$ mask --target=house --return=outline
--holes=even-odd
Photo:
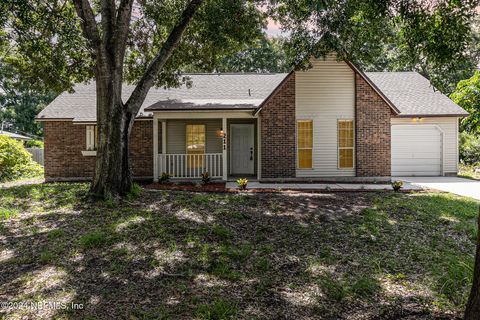
[[[241,176],[255,178],[261,181],[318,180],[388,180],[393,176],[431,176],[456,175],[458,168],[458,121],[469,114],[430,85],[429,81],[416,72],[363,72],[349,62],[337,61],[333,55],[323,59],[312,60],[312,69],[285,74],[190,74],[192,86],[168,89],[157,88],[150,91],[134,123],[131,136],[131,155],[133,175],[137,178],[157,180],[163,172],[171,174],[174,178],[189,179],[198,178],[205,170],[214,178],[226,180]],[[45,174],[48,181],[87,179],[93,175],[97,137],[95,83],[75,85],[75,93],[62,93],[38,115],[37,120],[44,123],[45,149]],[[126,85],[123,90],[126,99],[134,87]]]
[[[15,133],[2,130],[0,130],[0,136],[3,135],[12,138],[16,140],[23,141],[27,141],[31,140],[31,138],[26,136]]]

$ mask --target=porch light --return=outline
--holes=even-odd
[[[414,122],[418,122],[422,121],[422,118],[420,117],[414,117],[416,118],[412,118],[413,123]]]
[[[220,129],[216,131],[216,136],[220,138],[223,138],[225,135],[225,131],[224,133],[223,128],[220,128]]]

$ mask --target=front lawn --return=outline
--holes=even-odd
[[[267,194],[209,194],[144,190],[138,195],[118,204],[110,202],[94,203],[84,200],[87,184],[46,184],[14,187],[0,191],[0,301],[64,303],[65,308],[2,308],[0,314],[3,318],[172,319],[310,319],[315,318],[338,319],[456,318],[463,310],[471,281],[478,202],[447,194],[396,194],[391,192],[310,194],[302,193]]]

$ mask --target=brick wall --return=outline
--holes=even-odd
[[[91,178],[94,174],[96,156],[83,156],[81,152],[86,150],[86,125],[74,124],[70,121],[46,121],[44,125],[45,161],[45,174],[46,180],[65,180],[77,178]],[[152,121],[135,121],[131,134],[130,145],[131,158],[133,177],[149,177],[153,176],[153,128]]]
[[[296,160],[295,143],[295,75],[293,72],[289,77],[266,103],[260,112],[261,120],[261,178],[288,178],[295,177]]]
[[[386,177],[391,175],[391,141],[390,120],[392,113],[391,109],[385,102],[360,75],[356,74],[356,158],[356,175],[360,177]]]
[[[135,121],[132,130],[130,138],[130,157],[132,169],[132,173],[134,177],[153,177],[153,121],[143,120],[141,121]]]

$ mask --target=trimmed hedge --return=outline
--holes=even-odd
[[[43,174],[43,167],[32,160],[30,153],[24,148],[23,143],[14,139],[4,136],[0,136],[0,182],[15,180],[20,178],[36,176]]]

